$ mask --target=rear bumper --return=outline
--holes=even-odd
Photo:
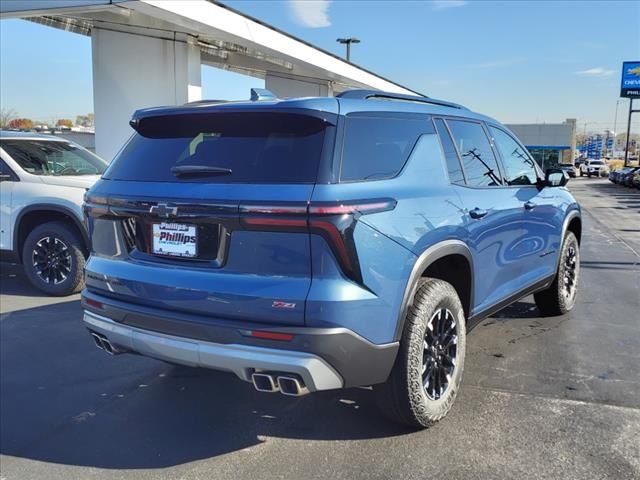
[[[251,374],[256,370],[298,374],[304,381],[309,391],[326,390],[347,387],[371,385],[384,382],[387,378],[397,355],[398,342],[381,345],[372,344],[348,329],[338,328],[277,327],[249,322],[225,321],[161,310],[122,302],[84,290],[81,303],[85,309],[84,322],[88,329],[104,336],[118,349],[188,366],[201,367],[234,372],[242,380],[251,381]],[[294,334],[292,341],[265,340],[246,336],[247,329]],[[103,307],[96,308],[96,301]]]
[[[251,373],[258,370],[293,373],[300,375],[310,391],[335,389],[343,387],[343,381],[336,371],[320,358],[311,354],[252,346],[232,344],[226,345],[200,341],[195,341],[155,332],[146,331],[117,323],[109,318],[85,311],[84,316],[84,324],[93,332],[97,332],[108,338],[110,342],[120,348],[147,356],[189,366],[210,368],[232,372],[245,381],[251,381]]]

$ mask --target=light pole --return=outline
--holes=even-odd
[[[615,114],[614,121],[614,128],[613,130],[615,135],[617,131],[617,122],[618,108],[620,101],[621,103],[623,99],[618,99],[616,102]]]
[[[351,46],[352,43],[360,43],[360,40],[354,37],[350,37],[348,38],[340,38],[336,39],[337,42],[346,45],[346,59],[349,63],[350,62],[350,58]]]
[[[586,126],[594,122],[584,122],[583,131],[582,145],[582,149],[581,156],[584,156],[584,151],[585,153],[587,143],[586,134]]]
[[[617,121],[618,109],[619,103],[623,101],[622,97],[616,101],[616,103],[613,134],[614,136],[613,148],[613,151],[615,151],[616,146],[617,126]]]

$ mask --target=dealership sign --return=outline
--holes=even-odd
[[[640,98],[640,61],[635,61],[633,62],[624,62],[623,66],[620,97]]]

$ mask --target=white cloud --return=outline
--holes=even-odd
[[[597,67],[589,69],[575,72],[578,75],[593,77],[605,77],[613,75],[615,72],[615,70],[605,69],[601,67]]]
[[[297,23],[305,27],[316,28],[329,27],[331,23],[328,13],[330,2],[330,0],[289,0],[289,4],[293,18]]]
[[[466,0],[431,0],[432,9],[437,10],[466,6],[465,5],[469,2]]]

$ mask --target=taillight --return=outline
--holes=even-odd
[[[332,250],[341,268],[346,275],[360,284],[362,280],[357,253],[353,237],[354,226],[359,216],[391,210],[395,208],[397,202],[392,199],[376,199],[371,200],[340,202],[330,202],[312,203],[308,205],[248,205],[240,207],[241,221],[245,228],[258,230],[281,231],[307,231],[320,235],[325,239]]]

